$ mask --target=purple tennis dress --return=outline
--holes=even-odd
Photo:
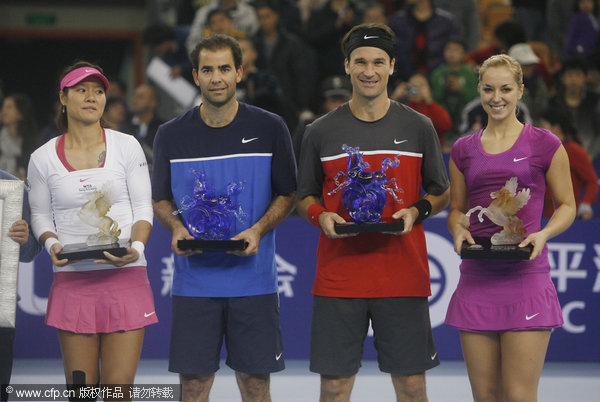
[[[460,266],[460,280],[450,302],[446,318],[446,324],[464,331],[498,331],[553,328],[563,325],[562,314],[555,287],[551,280],[547,246],[538,257],[532,261],[496,260],[463,260]],[[489,154],[484,151],[481,144],[482,130],[458,140],[452,148],[451,158],[464,176],[469,199],[469,209],[478,206],[488,207],[492,200],[489,194],[502,188],[510,177],[518,177],[518,191],[529,187],[531,196],[528,203],[515,215],[521,219],[526,230],[526,236],[541,229],[541,219],[546,188],[545,175],[550,166],[553,156],[561,144],[560,140],[549,131],[525,124],[522,133],[511,148],[499,154]],[[470,231],[473,236],[489,237],[503,229],[484,216],[484,222],[479,222],[476,213],[470,216]]]

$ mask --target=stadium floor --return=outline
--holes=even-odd
[[[542,375],[539,390],[539,402],[597,402],[600,394],[600,362],[547,362]],[[319,376],[309,372],[307,360],[287,360],[286,364],[287,368],[282,372],[273,374],[271,378],[271,394],[273,402],[297,402],[318,401],[319,389]],[[472,400],[465,367],[463,361],[443,361],[441,365],[427,373],[427,389],[430,402],[462,402]],[[395,401],[393,389],[388,375],[379,372],[376,361],[364,361],[353,390],[352,401],[363,402]],[[64,380],[61,361],[57,359],[15,359],[11,384],[62,384]],[[178,375],[167,372],[167,361],[163,359],[142,359],[136,377],[136,384],[178,384]],[[211,392],[211,401],[222,402],[241,401],[235,380],[233,371],[222,362]]]

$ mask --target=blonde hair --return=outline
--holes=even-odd
[[[496,67],[504,67],[508,68],[511,72],[515,80],[518,85],[523,85],[523,75],[521,66],[518,61],[514,58],[508,55],[504,54],[500,54],[489,57],[487,60],[485,60],[479,69],[479,83],[481,83],[481,79],[483,75],[489,68]]]

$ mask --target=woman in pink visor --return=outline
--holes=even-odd
[[[61,78],[59,95],[62,106],[57,121],[63,134],[50,140],[32,154],[28,169],[33,232],[49,253],[53,264],[54,275],[47,308],[46,323],[58,329],[67,383],[74,388],[85,385],[133,384],[142,346],[145,326],[157,322],[152,291],[147,276],[144,249],[152,228],[153,216],[149,173],[142,148],[133,136],[101,127],[101,118],[104,111],[109,83],[99,67],[86,62],[79,62],[66,68]],[[125,255],[118,257],[104,251],[104,258],[73,260],[57,257],[65,245],[89,242],[89,237],[108,229],[94,222],[109,222],[108,231],[120,241],[129,241]],[[130,398],[125,387],[123,401]]]

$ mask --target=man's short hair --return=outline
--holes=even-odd
[[[575,55],[567,58],[563,60],[560,71],[561,77],[566,71],[573,70],[577,70],[581,71],[585,74],[587,74],[589,67],[587,62],[584,56],[580,55]]]
[[[202,38],[194,48],[190,54],[190,59],[195,70],[197,71],[199,67],[199,62],[198,57],[201,50],[206,49],[212,51],[216,51],[222,49],[230,49],[234,60],[235,69],[238,70],[242,65],[242,52],[237,40],[230,36],[222,34],[212,34],[203,38]]]

